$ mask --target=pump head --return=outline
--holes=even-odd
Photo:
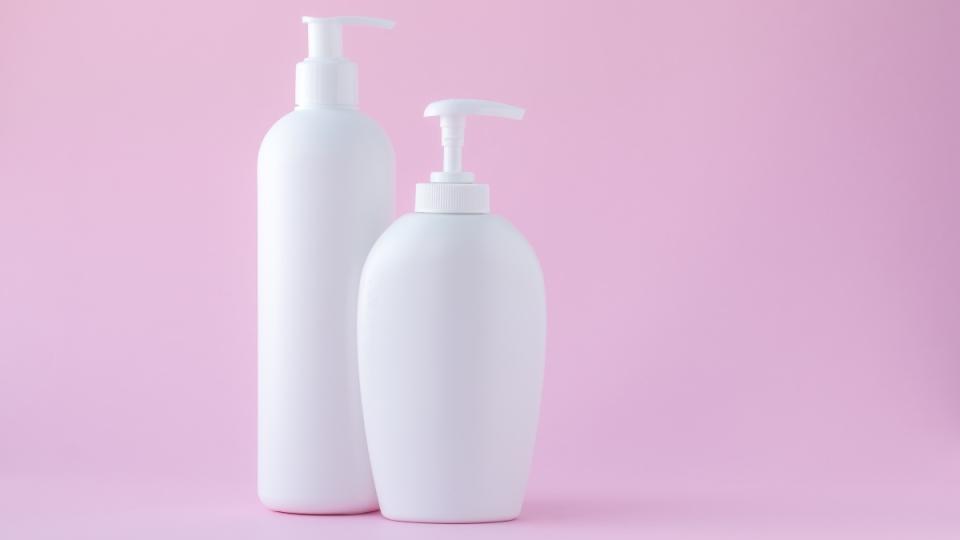
[[[296,88],[296,103],[298,108],[307,108],[315,106],[329,106],[347,108],[357,108],[357,65],[342,56],[342,29],[343,25],[366,26],[388,29],[394,28],[395,23],[389,20],[369,17],[349,16],[322,18],[304,16],[302,20],[308,27],[308,57],[297,65]]]
[[[419,183],[416,188],[416,212],[453,213],[489,213],[489,187],[485,184],[475,184],[473,173],[463,171],[462,160],[466,116],[490,116],[516,120],[522,119],[525,111],[521,108],[493,101],[473,99],[449,99],[429,103],[424,112],[424,117],[440,117],[442,135],[441,139],[444,151],[443,171],[431,173],[430,183]]]

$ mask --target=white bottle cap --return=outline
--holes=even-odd
[[[444,152],[443,171],[431,173],[430,183],[417,183],[416,188],[415,211],[431,213],[489,213],[489,185],[474,183],[474,174],[462,171],[462,153],[466,116],[473,115],[490,116],[518,120],[522,118],[525,111],[521,108],[492,101],[473,99],[448,99],[434,102],[428,105],[424,112],[424,117],[440,117]]]
[[[322,105],[349,108],[356,108],[358,100],[357,83],[357,65],[342,56],[342,25],[370,26],[386,29],[392,28],[396,23],[389,20],[369,17],[347,16],[325,18],[305,17],[301,20],[308,25],[308,57],[297,65],[296,72],[295,103],[298,108]]]

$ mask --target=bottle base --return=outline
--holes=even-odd
[[[519,513],[507,515],[476,515],[451,516],[423,514],[395,514],[388,512],[384,512],[381,508],[381,516],[392,521],[416,523],[453,524],[469,524],[492,523],[507,522],[515,520],[519,517]]]
[[[297,509],[297,510],[278,508],[274,508],[267,505],[263,505],[269,510],[277,513],[295,515],[314,515],[337,516],[342,516],[359,515],[371,513],[378,511],[379,509],[375,507],[355,510],[337,511],[328,511],[319,509],[301,510]]]
[[[320,505],[300,502],[288,501],[278,501],[260,496],[260,501],[263,506],[272,511],[285,514],[304,515],[353,515],[370,513],[379,510],[379,506],[374,504]]]

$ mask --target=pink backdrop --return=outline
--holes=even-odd
[[[0,13],[0,536],[164,537],[224,533],[237,537],[451,536],[451,528],[395,524],[376,517],[310,518],[276,515],[257,506],[255,491],[255,167],[258,144],[269,125],[292,107],[294,66],[307,51],[300,15],[365,14],[395,18],[395,31],[347,30],[345,51],[361,65],[361,106],[391,134],[398,156],[398,213],[412,211],[413,185],[435,169],[441,157],[436,122],[420,118],[425,103],[444,97],[486,97],[528,107],[522,123],[479,120],[472,123],[466,166],[492,185],[494,208],[524,231],[542,258],[549,296],[548,368],[538,443],[525,514],[512,524],[455,528],[456,534],[676,537],[812,534],[946,535],[960,530],[960,4],[947,1],[508,2],[390,1],[165,2],[4,0]]]

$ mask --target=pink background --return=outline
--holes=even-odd
[[[960,524],[960,4],[947,1],[508,2],[390,1],[164,2],[2,0],[0,21],[0,537],[179,537],[284,538],[497,536],[671,538],[868,536],[957,538]],[[296,517],[271,513],[258,505],[255,493],[255,167],[258,144],[270,124],[292,108],[294,66],[306,53],[301,15],[366,14],[395,18],[395,31],[347,30],[345,52],[361,66],[361,107],[384,124],[398,152],[398,213],[412,210],[413,186],[436,168],[441,158],[436,122],[420,118],[425,103],[444,97],[486,97],[528,107],[524,122],[473,121],[465,164],[493,186],[493,208],[525,232],[542,259],[549,296],[549,351],[541,426],[525,512],[516,522],[486,527],[394,524],[378,517]]]

